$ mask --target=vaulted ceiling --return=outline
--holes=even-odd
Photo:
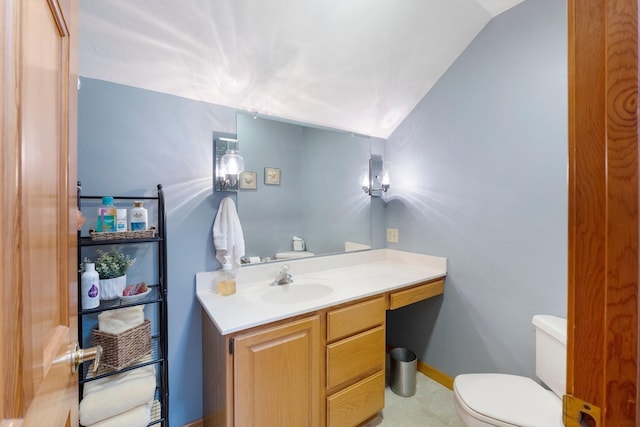
[[[127,0],[82,0],[80,4],[79,72],[83,76],[175,95],[280,118],[385,138],[391,134],[466,47],[490,20],[524,0]]]

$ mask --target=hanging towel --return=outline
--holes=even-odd
[[[221,202],[215,217],[213,228],[213,237],[216,256],[221,265],[224,263],[224,256],[229,255],[233,265],[233,269],[236,270],[241,266],[241,258],[245,253],[244,239],[241,226],[236,209],[235,204],[231,198],[225,197]]]

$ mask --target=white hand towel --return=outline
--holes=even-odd
[[[88,382],[84,384],[83,395],[79,410],[80,424],[87,426],[125,412],[153,400],[156,384],[155,365],[149,365],[130,371]]]
[[[151,420],[151,408],[154,402],[152,401],[149,403],[135,407],[135,408],[125,412],[98,422],[86,427],[146,427]]]
[[[100,331],[114,334],[118,334],[137,326],[141,325],[144,321],[144,305],[140,305],[114,310],[104,311],[98,315],[99,327]]]
[[[237,270],[241,264],[241,258],[245,253],[245,249],[243,233],[236,209],[235,204],[231,198],[227,197],[221,201],[215,218],[212,232],[213,234],[214,246],[216,250],[216,257],[222,265],[226,255],[230,256],[234,270]]]

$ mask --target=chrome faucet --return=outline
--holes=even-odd
[[[287,265],[283,265],[281,270],[280,272],[270,284],[270,286],[275,286],[289,284],[293,282],[292,276],[289,272],[288,274],[289,266]]]

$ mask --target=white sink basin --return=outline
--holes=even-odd
[[[325,283],[312,281],[303,281],[299,282],[295,282],[291,284],[273,286],[260,297],[263,302],[275,304],[285,304],[298,303],[323,297],[333,293],[333,288]]]

